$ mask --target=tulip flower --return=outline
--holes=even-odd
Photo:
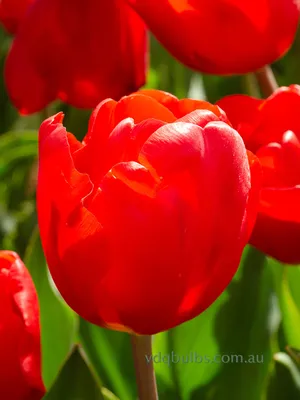
[[[41,359],[40,338],[39,311],[37,295],[29,273],[17,254],[11,251],[0,251],[0,297],[1,301],[0,326],[0,398],[4,400],[41,400],[45,393],[45,389],[41,377]]]
[[[297,29],[299,14],[299,2],[292,0],[127,0],[145,21],[150,29],[157,38],[179,61],[196,70],[212,74],[238,74],[254,71],[279,58],[288,50],[292,43]]]
[[[196,316],[208,307],[228,285],[237,269],[243,248],[247,242],[256,214],[258,168],[254,155],[251,162],[251,175],[245,147],[240,136],[227,122],[225,114],[217,107],[203,101],[181,100],[167,93],[158,91],[144,91],[122,98],[119,102],[109,99],[100,103],[91,116],[88,132],[82,144],[62,126],[63,114],[59,113],[43,122],[39,135],[39,166],[37,196],[38,216],[43,247],[52,277],[65,300],[79,315],[95,324],[113,329],[150,335],[173,327]]]
[[[258,217],[250,241],[256,248],[285,263],[294,264],[300,263],[300,211],[299,207],[300,201],[300,121],[298,117],[298,112],[300,108],[300,86],[293,85],[289,87],[281,87],[266,100],[262,100],[242,95],[235,95],[226,97],[218,102],[218,105],[224,109],[233,125],[241,134],[248,149],[254,152],[259,159],[263,169],[263,185],[260,195],[260,201]]]
[[[144,24],[133,10],[122,0],[88,0],[84,2],[80,0],[65,1],[59,0],[11,1],[7,0],[0,4],[0,20],[16,34],[6,61],[5,78],[7,89],[12,102],[22,114],[30,114],[41,110],[54,100],[59,99],[76,107],[83,108],[93,108],[106,97],[112,97],[118,99],[143,85],[145,81],[146,57],[146,32]]]

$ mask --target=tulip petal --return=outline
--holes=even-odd
[[[79,173],[75,168],[71,153],[66,130],[61,123],[63,117],[62,113],[57,115],[46,120],[41,126],[39,134],[39,165],[38,188],[38,200],[39,212],[42,216],[40,224],[40,230],[43,231],[43,238],[48,242],[49,229],[51,222],[51,217],[52,203],[59,209],[66,223],[82,201],[92,190],[93,186],[89,178],[86,174]]]
[[[294,117],[298,115],[300,104],[300,95],[296,91],[286,87],[280,88],[261,105],[258,124],[255,128],[251,137],[251,141],[256,147],[265,145],[271,142],[281,142],[282,136],[286,131],[300,132],[300,122],[298,117]]]
[[[76,303],[76,299],[81,299],[76,311],[90,320],[99,322],[100,316],[92,314],[86,311],[92,309],[96,297],[100,298],[97,287],[94,291],[90,286],[89,274],[84,280],[80,271],[86,265],[90,265],[90,272],[100,284],[102,277],[105,273],[105,268],[99,268],[100,264],[107,265],[106,254],[106,244],[101,224],[84,206],[85,201],[92,192],[93,186],[88,176],[77,171],[74,164],[66,131],[62,124],[62,113],[50,118],[43,123],[40,129],[39,144],[39,165],[38,188],[37,196],[39,225],[43,247],[53,279],[64,298],[70,305]],[[101,254],[105,261],[99,259],[98,250],[103,247]],[[104,309],[107,300],[103,300]],[[69,274],[73,275],[71,280]]]
[[[249,165],[245,157],[246,151],[241,139],[237,132],[223,122],[210,122],[203,131],[206,147],[201,174],[205,177],[200,183],[198,196],[201,200],[201,218],[199,222],[202,226],[201,237],[205,239],[206,243],[213,243],[209,250],[201,248],[206,255],[206,266],[209,266],[210,272],[206,275],[205,270],[197,268],[189,275],[190,280],[188,286],[190,290],[182,301],[181,308],[182,314],[187,313],[192,309],[195,316],[209,306],[217,294],[221,293],[228,284],[235,271],[233,266],[239,262],[242,250],[248,239],[251,229],[251,225],[257,210],[252,209],[257,201],[257,190],[250,194],[250,174]],[[216,235],[223,238],[220,242],[212,240]],[[209,188],[209,192],[205,191],[205,199],[201,194],[203,188]],[[229,275],[219,273],[224,267]],[[226,208],[226,213],[222,213],[222,207]],[[214,281],[214,290],[210,287]],[[246,212],[245,207],[246,202],[248,204]],[[198,303],[198,308],[193,308]],[[253,172],[253,178],[257,174]],[[202,280],[199,279],[201,273]],[[207,280],[203,279],[207,275]],[[217,254],[222,256],[218,258]]]
[[[249,239],[255,225],[256,220],[257,216],[257,211],[259,208],[260,191],[262,187],[263,183],[263,174],[262,167],[258,158],[254,154],[249,151],[247,151],[248,160],[250,168],[251,178],[251,188],[248,200],[247,211],[248,238]]]
[[[278,260],[284,263],[298,265],[300,261],[299,252],[300,222],[299,224],[299,195],[295,196],[291,193],[284,196],[284,194],[278,196],[283,200],[289,201],[292,200],[292,203],[285,203],[291,214],[296,211],[297,215],[296,218],[291,218],[288,220],[277,218],[277,216],[269,215],[262,210],[258,215],[256,223],[250,239],[250,243],[261,251]],[[296,201],[298,201],[297,206],[295,206]],[[285,196],[285,200],[281,198]]]
[[[103,127],[99,126],[99,132],[95,129],[87,134],[91,136],[85,146],[75,153],[73,157],[76,167],[81,173],[87,173],[95,186],[97,186],[107,172],[117,163],[123,161],[137,161],[140,150],[145,141],[157,129],[164,125],[164,122],[154,119],[149,119],[135,125],[132,118],[126,118],[113,128],[108,137],[106,136],[108,133],[105,129],[105,122]]]
[[[175,174],[184,168],[188,168],[192,165],[199,165],[199,159],[204,156],[204,147],[202,129],[194,124],[181,122],[177,122],[172,124],[167,124],[158,129],[145,143],[142,148],[139,157],[139,161],[145,166],[154,172],[155,175],[167,177],[171,174]]]
[[[146,63],[146,31],[143,23],[125,2],[118,0],[107,1],[89,0],[83,5],[81,0],[74,0],[71,7],[65,2],[58,0],[42,0],[34,2],[20,27],[6,62],[5,77],[9,94],[15,106],[24,114],[32,113],[40,110],[53,100],[58,98],[76,107],[87,108],[96,106],[98,102],[107,97],[118,98],[137,89],[144,84]],[[36,41],[36,37],[42,38]],[[120,65],[122,70],[120,74]]]
[[[14,400],[25,399],[39,400],[43,397],[45,390],[41,377],[41,358],[40,337],[39,312],[37,295],[32,281],[30,276],[24,265],[16,253],[9,251],[0,251],[0,298],[1,304],[0,327],[1,356],[0,371],[0,388],[1,398]]]
[[[300,212],[299,208],[300,200],[300,185],[295,186],[287,188],[262,188],[261,195],[260,206],[259,210],[270,217],[273,217],[279,220],[286,221],[295,222],[300,223]]]
[[[8,32],[12,33],[16,33],[18,28],[20,24],[24,18],[30,6],[35,0],[1,0],[0,5],[0,20]]]
[[[228,123],[228,120],[224,112],[218,106],[210,104],[209,102],[198,100],[187,99],[183,99],[178,102],[177,108],[174,112],[178,118],[180,118],[193,111],[197,109],[209,110],[219,117],[219,120],[223,121]]]
[[[228,121],[223,111],[217,106],[213,105],[207,101],[188,99],[183,99],[179,100],[174,96],[167,92],[151,89],[143,89],[138,92],[138,94],[142,94],[152,98],[167,108],[178,118],[182,118],[187,114],[200,109],[204,110],[208,110],[212,112],[220,118],[217,120],[223,120],[226,122]],[[168,122],[173,122],[171,121],[165,121]]]
[[[299,14],[298,4],[293,0],[175,0],[127,0],[145,21],[150,30],[156,37],[175,57],[188,66],[197,70],[213,74],[233,74],[254,71],[274,61],[283,55],[292,44],[297,29]]]
[[[208,110],[202,109],[198,109],[196,110],[191,112],[187,114],[183,117],[178,119],[177,122],[184,122],[191,123],[197,125],[202,128],[204,128],[207,124],[208,123],[214,121],[219,121],[220,119],[212,112]]]
[[[178,104],[179,100],[173,95],[167,92],[159,90],[151,89],[143,89],[138,91],[138,93],[152,98],[167,108],[171,110]]]
[[[115,112],[115,122],[116,124],[125,118],[130,117],[134,119],[135,123],[138,123],[150,118],[154,118],[166,122],[174,122],[176,119],[173,113],[166,107],[158,102],[153,98],[148,96],[137,93],[123,98],[119,101],[116,107]]]
[[[244,95],[231,95],[223,98],[216,103],[220,108],[224,110],[229,120],[233,126],[239,133],[247,144],[247,148],[250,150],[253,150],[249,143],[251,140],[251,136],[258,122],[259,114],[259,110],[264,101],[256,98]],[[257,149],[255,147],[254,151]]]

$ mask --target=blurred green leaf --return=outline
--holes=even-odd
[[[36,230],[31,239],[27,249],[24,261],[33,279],[38,295],[40,307],[41,321],[42,351],[42,366],[44,382],[47,388],[51,387],[56,377],[68,356],[76,339],[76,336],[78,323],[76,315],[54,291],[50,282],[45,259],[43,253],[38,231]]]
[[[274,296],[272,285],[272,276],[268,267],[266,257],[251,247],[247,247],[244,253],[238,273],[228,288],[210,308],[197,318],[165,333],[159,334],[154,343],[154,354],[161,355],[161,361],[156,363],[154,359],[160,389],[161,399],[180,399],[187,400],[191,399],[230,400],[254,400],[259,399],[264,389],[271,359],[271,340],[277,330],[279,321],[279,314]],[[172,355],[172,351],[182,359],[178,363],[163,361],[163,355]],[[223,354],[227,362],[221,363],[220,358]]]
[[[36,131],[12,131],[4,134],[0,136],[0,180],[11,179],[11,175],[13,168],[18,167],[22,172],[22,167],[25,163],[23,162],[32,161],[36,158],[38,145],[37,147],[38,140]]]
[[[129,335],[124,333],[113,331],[95,326],[82,319],[80,321],[80,336],[82,345],[104,386],[114,392],[121,400],[131,400],[136,398],[135,373],[132,360],[130,339]]]
[[[4,152],[12,150],[17,147],[21,147],[25,145],[32,144],[36,146],[37,148],[37,143],[38,139],[37,132],[36,130],[21,130],[17,131],[9,131],[5,133],[0,136],[0,153]]]
[[[101,385],[96,376],[90,368],[83,353],[79,348],[75,347],[72,353],[65,364],[53,386],[43,399],[48,400],[118,400],[113,394],[106,390],[104,390],[104,394],[103,396]]]
[[[203,82],[206,95],[209,102],[214,103],[219,100],[226,95],[242,93],[244,92],[244,84],[242,76],[228,76],[224,77],[220,76],[210,75],[203,74]]]
[[[300,397],[300,371],[289,355],[285,353],[276,353],[274,356],[275,365],[269,382],[267,400],[298,400]]]
[[[299,366],[300,368],[300,350],[292,347],[290,346],[286,346],[286,350],[290,356],[294,359]]]
[[[213,358],[215,354],[219,354],[219,347],[217,339],[215,335],[215,328],[216,318],[222,306],[228,299],[228,294],[224,293],[209,309],[196,318],[188,322],[170,330],[159,334],[154,337],[153,352],[153,360],[157,377],[159,390],[160,398],[165,400],[172,398],[189,399],[193,391],[201,386],[205,385],[213,379],[222,367],[217,363],[207,363],[204,358],[207,356]]]
[[[293,300],[299,311],[300,311],[300,267],[292,266],[286,266],[285,272],[289,287],[291,295],[293,298]]]
[[[37,219],[34,204],[30,201],[24,201],[19,205],[20,209],[11,214],[12,220],[11,219],[12,224],[9,231],[8,231],[3,240],[3,248],[7,248],[11,249],[15,251],[23,258],[27,248],[28,244],[28,237],[30,237],[35,229],[37,223]],[[17,187],[16,190],[17,193]]]
[[[300,276],[298,267],[284,266],[275,260],[271,260],[271,263],[275,280],[282,316],[282,325],[286,343],[285,344],[293,347],[300,348],[300,307],[299,298]]]
[[[103,387],[101,389],[102,395],[104,399],[105,400],[118,400],[118,397],[116,396],[110,391],[107,388]]]
[[[187,97],[191,79],[194,73],[193,71],[186,67],[170,55],[151,34],[151,70],[150,79],[145,86],[146,88],[157,89],[169,92],[173,94],[179,98],[183,98]],[[151,81],[152,87],[150,84]]]
[[[230,362],[223,365],[221,375],[215,380],[216,390],[212,399],[233,400],[252,400],[260,399],[264,392],[267,378],[272,359],[272,342],[278,330],[280,316],[272,276],[267,257],[249,245],[244,252],[237,280],[232,282],[228,289],[230,296],[228,303],[220,312],[217,332],[223,353],[243,356],[243,362],[234,363]]]

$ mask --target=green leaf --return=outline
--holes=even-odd
[[[151,34],[150,38],[151,50],[151,72],[150,79],[153,85],[151,87],[149,81],[145,86],[146,88],[159,89],[169,92],[180,98],[186,98],[188,94],[188,90],[193,71],[186,67],[170,55],[155,38]]]
[[[231,283],[228,289],[230,300],[220,313],[217,329],[222,354],[242,355],[243,362],[231,362],[222,365],[222,372],[215,382],[217,387],[213,399],[232,400],[247,400],[260,399],[266,387],[266,382],[272,360],[272,343],[279,327],[280,315],[273,285],[273,278],[266,256],[250,246],[244,252],[237,280]]]
[[[290,346],[286,346],[286,350],[290,356],[294,359],[299,366],[300,368],[300,350],[292,347]]]
[[[19,131],[9,131],[5,133],[0,136],[0,153],[5,153],[8,151],[12,150],[16,147],[20,147],[32,144],[37,146],[38,139],[38,135],[36,130],[21,130]]]
[[[219,311],[228,299],[228,294],[225,293],[210,307],[202,314],[196,318],[188,322],[170,330],[159,334],[154,337],[153,352],[153,361],[157,377],[160,399],[176,398],[180,393],[182,399],[189,399],[192,392],[196,389],[207,384],[216,376],[222,366],[216,363],[208,362],[204,359],[205,356],[212,357],[219,352],[218,340],[215,336],[215,327],[216,317]]]
[[[117,396],[116,396],[110,391],[108,389],[104,387],[101,388],[102,395],[104,399],[105,400],[118,400]]]
[[[300,397],[300,372],[296,365],[288,354],[281,352],[274,355],[274,360],[275,364],[270,379],[268,389],[267,400],[298,400]]]
[[[154,363],[158,379],[160,399],[176,398],[186,400],[192,399],[235,400],[253,400],[259,399],[265,387],[265,382],[271,360],[271,340],[278,327],[279,317],[274,298],[272,283],[272,276],[268,267],[266,257],[249,246],[244,253],[238,273],[227,289],[211,307],[198,317],[191,321],[157,336],[154,342]],[[171,362],[172,352],[181,358],[179,362]],[[220,362],[223,354],[224,358],[224,363]]]
[[[300,285],[300,267],[292,266],[286,266],[285,271],[287,280],[291,295],[295,304],[299,311],[300,311],[300,289],[299,291]]]
[[[43,399],[48,400],[112,400],[117,399],[113,395],[106,391],[105,392],[105,398],[103,395],[101,385],[95,374],[93,372],[89,367],[88,363],[80,348],[75,347],[75,348],[64,366],[61,372],[50,391],[46,395]]]
[[[271,264],[273,269],[273,273],[275,280],[282,316],[282,325],[286,343],[285,344],[293,347],[300,348],[300,317],[299,294],[300,276],[298,267],[284,266],[275,260],[271,260]],[[296,288],[298,284],[298,291]]]
[[[112,391],[123,400],[133,400],[136,396],[135,375],[132,358],[130,338],[128,334],[123,333],[101,328],[89,323],[81,318],[80,323],[80,340],[84,349],[104,386]]]
[[[27,164],[28,166],[28,161],[32,161],[37,157],[38,140],[36,131],[10,131],[0,136],[0,179],[1,181],[7,178],[11,181],[11,176],[12,172],[15,168],[19,168],[22,172],[22,165]]]
[[[40,311],[42,346],[42,366],[44,383],[47,388],[50,388],[69,354],[76,339],[77,328],[78,324],[77,317],[74,313],[54,290],[50,280],[39,236],[38,230],[36,230],[33,235],[27,249],[24,261],[32,276],[38,295],[40,307]]]

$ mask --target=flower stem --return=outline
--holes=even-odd
[[[137,336],[132,334],[131,339],[136,378],[139,400],[158,400],[158,396],[156,382],[155,374],[153,365],[152,354],[152,337],[148,335]]]
[[[278,85],[274,74],[270,66],[266,65],[260,69],[255,72],[255,75],[261,89],[262,93],[264,97],[269,97],[278,87]]]

